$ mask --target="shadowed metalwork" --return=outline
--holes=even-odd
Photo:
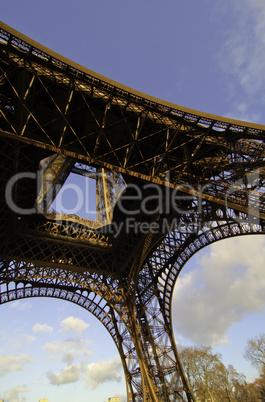
[[[158,401],[195,400],[180,362],[174,340],[171,316],[171,307],[174,284],[185,262],[200,249],[218,240],[246,234],[264,233],[265,207],[264,187],[265,127],[215,116],[180,107],[151,97],[123,86],[82,67],[52,52],[2,23],[0,27],[0,146],[1,186],[0,303],[28,297],[53,297],[68,300],[81,306],[98,318],[116,342],[125,373],[128,401]],[[71,173],[94,179],[97,208],[95,220],[74,213],[64,214],[53,209],[53,203]]]

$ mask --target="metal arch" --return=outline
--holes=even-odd
[[[3,281],[7,283],[13,280],[25,282],[33,281],[34,277],[40,283],[36,286],[50,289],[54,283],[59,287],[59,283],[72,294],[72,287],[87,286],[90,278],[93,282],[92,290],[108,301],[117,320],[116,336],[124,345],[123,352],[127,367],[125,371],[129,390],[128,395],[134,400],[148,399],[151,394],[153,399],[158,397],[159,387],[166,378],[168,385],[164,385],[162,399],[179,396],[182,400],[183,389],[179,386],[179,381],[174,379],[176,365],[173,358],[168,359],[165,350],[169,347],[168,342],[160,345],[159,350],[153,347],[152,356],[149,349],[145,347],[146,341],[141,342],[138,333],[142,327],[142,323],[138,324],[134,317],[139,312],[135,312],[134,299],[134,287],[124,301],[118,293],[112,297],[110,293],[111,283],[105,285],[100,278],[97,282],[95,278],[104,275],[110,275],[110,271],[104,269],[101,263],[98,267],[101,275],[94,273],[95,279],[88,271],[78,272],[81,265],[66,263],[65,259],[70,251],[73,258],[76,245],[72,243],[64,242],[56,261],[47,260],[44,251],[49,250],[47,256],[54,254],[54,250],[60,251],[53,239],[48,246],[47,235],[40,241],[36,238],[33,231],[31,236],[21,242],[22,238],[17,233],[9,245],[10,253],[10,259],[15,258],[23,262],[20,266],[18,261],[18,269],[10,270],[3,269],[2,273]],[[154,363],[159,363],[159,382],[155,379],[157,372],[152,372],[151,361],[155,359]],[[42,260],[43,266],[34,264],[34,260]],[[87,259],[84,258],[82,270],[86,268]],[[36,246],[39,251],[42,255],[36,255]],[[170,390],[172,380],[174,383],[174,387]],[[71,236],[67,236],[67,241],[71,240]],[[160,326],[160,332],[164,328]],[[163,373],[167,369],[167,373]],[[178,384],[178,389],[175,385]]]
[[[3,65],[1,69],[4,91],[3,106],[1,113],[4,124],[1,128],[1,135],[23,141],[50,151],[73,157],[111,170],[115,170],[156,184],[173,188],[178,184],[182,191],[191,193],[184,183],[190,182],[199,196],[198,184],[208,184],[201,196],[205,199],[246,212],[245,199],[231,197],[224,200],[224,194],[236,177],[242,177],[242,173],[263,166],[264,151],[262,142],[264,137],[264,126],[241,122],[188,109],[162,101],[137,92],[82,68],[41,46],[1,23],[0,28],[0,46],[2,50]],[[45,116],[46,122],[42,124],[44,112],[33,106],[35,98],[40,96],[43,109],[48,111]],[[13,74],[15,68],[28,79],[18,80]],[[19,113],[19,121],[13,122],[14,113]],[[100,106],[96,111],[94,104]],[[84,124],[80,128],[80,120]],[[261,207],[260,214],[264,212]]]
[[[245,218],[240,221],[224,218],[209,222],[196,233],[192,232],[181,233],[178,229],[170,231],[166,236],[159,240],[157,246],[153,247],[139,273],[139,281],[138,292],[144,303],[153,297],[154,293],[153,286],[156,286],[156,291],[162,307],[171,326],[171,322],[170,317],[171,313],[171,301],[173,294],[173,288],[180,272],[188,260],[197,252],[203,248],[217,241],[235,236],[255,234],[265,234],[265,226],[263,222],[255,223],[249,221]]]
[[[175,378],[176,364],[173,356],[166,356],[170,351],[170,346],[164,342],[158,346],[152,346],[152,352],[150,343],[141,338],[142,325],[137,325],[132,312],[133,308],[130,301],[122,302],[117,281],[111,278],[108,287],[103,283],[102,278],[97,278],[98,275],[91,275],[90,279],[84,275],[73,274],[61,269],[38,268],[23,262],[10,261],[8,265],[3,259],[1,265],[1,289],[0,304],[15,300],[19,298],[34,297],[54,297],[75,303],[93,314],[106,328],[115,342],[121,357],[125,375],[127,389],[128,401],[142,401],[151,397],[153,401],[160,400],[159,396],[166,401],[172,401],[172,397],[177,397],[183,400],[183,387]],[[152,370],[152,365],[151,361],[155,359],[160,368],[157,372]],[[110,293],[111,282],[115,283],[113,287],[117,292],[116,301],[112,300],[116,297]],[[160,323],[160,341],[164,340],[163,328]],[[158,314],[154,308],[152,314]],[[90,292],[93,297],[88,297]],[[155,375],[159,377],[155,381]],[[162,384],[162,391],[159,389]],[[146,348],[147,343],[150,347]],[[118,306],[120,304],[120,312]]]
[[[141,373],[139,369],[139,359],[135,350],[134,342],[128,329],[123,309],[121,302],[121,310],[118,314],[117,303],[111,302],[110,290],[103,284],[101,279],[93,278],[88,287],[88,280],[84,281],[84,277],[70,279],[68,273],[65,273],[66,280],[63,280],[62,269],[56,280],[53,270],[42,269],[47,275],[40,274],[42,270],[36,271],[31,264],[19,263],[10,260],[10,265],[16,265],[12,270],[8,269],[6,262],[3,258],[0,262],[1,266],[0,278],[1,282],[0,305],[9,302],[19,299],[31,297],[46,297],[55,298],[71,302],[80,306],[95,316],[104,326],[111,336],[119,352],[123,367],[126,383],[128,401],[138,401],[143,393]],[[31,278],[26,265],[30,265],[29,270],[35,274]],[[49,276],[49,272],[53,272],[53,277]],[[116,282],[113,278],[111,282]],[[115,308],[111,305],[115,303]],[[20,264],[22,267],[18,268]]]
[[[169,233],[146,263],[140,276],[140,280],[138,284],[138,299],[144,298],[140,304],[145,306],[143,311],[139,312],[137,317],[143,338],[146,337],[144,333],[147,329],[153,334],[147,338],[153,339],[152,350],[153,359],[158,356],[153,350],[163,352],[164,360],[163,373],[166,379],[167,372],[166,368],[170,368],[170,364],[175,360],[175,366],[178,367],[178,371],[183,377],[182,381],[184,385],[186,380],[179,358],[174,339],[171,312],[171,308],[174,286],[178,276],[185,263],[191,256],[204,247],[217,241],[231,237],[250,234],[258,234],[265,233],[264,227],[262,225],[247,223],[229,222],[220,224],[213,222],[212,227],[204,230],[194,239],[194,236],[184,236],[181,243],[178,231]],[[163,261],[158,275],[153,275],[158,269],[158,261],[155,262],[154,269],[150,269],[149,265],[154,255],[162,262]],[[167,249],[166,256],[158,256],[161,250],[164,255],[165,244]],[[176,251],[176,242],[172,242],[175,234],[177,237],[178,248]],[[150,353],[146,348],[146,352],[150,360]],[[160,366],[156,363],[156,367]]]
[[[59,299],[68,301],[78,305],[78,306],[82,307],[93,315],[102,323],[109,333],[114,341],[119,353],[123,367],[126,382],[127,394],[132,396],[134,398],[135,393],[134,389],[136,384],[132,384],[131,378],[130,367],[127,361],[128,359],[127,354],[123,349],[123,345],[121,341],[122,337],[126,337],[128,343],[129,334],[127,328],[121,329],[123,323],[119,321],[120,336],[118,336],[117,327],[117,323],[114,318],[115,314],[114,310],[110,307],[109,315],[113,317],[112,320],[107,318],[106,311],[97,304],[87,299],[83,294],[79,294],[62,289],[51,288],[46,285],[42,287],[40,286],[19,288],[15,290],[10,290],[7,292],[2,292],[0,295],[0,305],[5,303],[24,298],[47,297]],[[133,354],[131,353],[129,357],[131,366],[137,366],[137,359],[132,365]]]
[[[156,329],[159,330],[159,344],[152,344],[146,338],[147,322],[143,325],[141,316],[138,322],[134,317],[134,308],[129,300],[123,302],[117,282],[112,277],[107,287],[100,278],[96,278],[100,275],[91,275],[90,279],[84,275],[75,274],[61,269],[40,268],[34,267],[32,263],[28,264],[12,261],[8,264],[2,259],[1,264],[1,286],[2,290],[0,304],[20,298],[43,296],[60,298],[78,304],[96,316],[109,332],[116,344],[122,360],[126,381],[128,400],[137,401],[146,400],[150,397],[154,400],[160,400],[159,397],[166,401],[172,401],[177,397],[181,400],[185,399],[183,394],[185,390],[180,382],[176,378],[176,369],[177,363],[174,358],[172,348],[164,331],[161,314],[156,306],[152,306],[152,320],[156,317],[157,321]],[[156,371],[153,361],[157,363],[160,368]],[[110,290],[113,281],[114,290],[112,296]],[[89,298],[86,292],[92,294],[94,298]],[[144,329],[145,339],[141,333]],[[114,293],[116,289],[116,301]],[[149,315],[150,311],[147,305]]]
[[[171,305],[174,286],[177,279],[186,262],[196,253],[203,248],[220,240],[246,235],[255,234],[265,234],[265,226],[261,224],[250,223],[246,222],[242,223],[236,222],[231,222],[223,223],[213,222],[212,227],[201,231],[195,238],[185,239],[184,248],[180,247],[180,250],[172,250],[172,254],[166,257],[170,263],[166,264],[166,279],[163,278],[162,273],[165,273],[165,269],[162,269],[158,279],[159,284],[163,290],[163,294],[162,298],[164,305],[164,310],[168,318],[171,316]]]
[[[182,379],[182,387],[179,391],[184,389],[188,398],[194,398],[192,392],[189,388],[179,357],[174,338],[171,311],[173,292],[174,286],[180,272],[186,262],[191,256],[204,247],[217,241],[231,237],[250,234],[258,234],[265,233],[265,228],[263,224],[247,222],[221,222],[215,221],[210,224],[197,235],[183,234],[182,238],[177,230],[169,233],[159,244],[157,248],[147,260],[139,274],[139,278],[136,293],[139,307],[136,316],[136,320],[140,329],[141,343],[146,357],[145,361],[150,361],[149,373],[153,378],[158,389],[164,389],[162,384],[169,383],[173,388],[177,384],[175,376],[170,376],[173,364],[175,368],[175,373],[178,372]],[[163,356],[163,370],[159,369],[160,365],[161,356]],[[162,394],[159,395],[163,401],[167,397]],[[159,374],[163,373],[159,382]],[[180,397],[180,393],[175,393]],[[170,395],[169,392],[164,395]],[[153,367],[156,368],[154,372]]]
[[[128,182],[156,184],[161,189],[177,189],[183,195],[191,196],[192,201],[182,201],[187,212],[177,212],[181,228],[154,236],[152,230],[144,235],[123,231],[115,237],[88,228],[78,219],[69,223],[53,221],[21,216],[8,208],[3,191],[0,195],[1,227],[1,257],[18,266],[16,270],[2,268],[1,273],[4,283],[9,283],[12,278],[26,286],[29,282],[39,289],[64,289],[67,298],[74,299],[73,292],[88,287],[99,297],[95,303],[97,309],[104,298],[104,306],[96,313],[105,315],[114,337],[118,340],[125,365],[128,394],[134,401],[156,401],[195,400],[180,363],[173,337],[170,311],[173,287],[178,274],[185,261],[204,245],[235,233],[237,218],[246,216],[247,224],[240,226],[245,233],[251,228],[264,231],[255,221],[265,219],[265,127],[199,112],[168,103],[133,90],[90,71],[52,52],[0,22],[0,102],[1,178],[5,187],[12,175],[27,171],[34,174],[40,161],[54,153],[60,154],[58,161],[70,156],[70,165],[60,172],[60,180],[63,180],[74,160],[126,175]],[[14,188],[14,199],[22,209],[35,206],[34,183],[18,182]],[[200,227],[192,228],[192,207],[201,204],[202,208],[194,217]],[[116,211],[114,224],[126,219],[126,215]],[[152,222],[161,222],[162,214],[151,217]],[[256,170],[258,178],[247,180]],[[100,192],[108,193],[102,182]],[[140,223],[147,217],[143,214],[139,217]],[[54,182],[49,189],[54,192]],[[111,309],[103,311],[106,305]]]

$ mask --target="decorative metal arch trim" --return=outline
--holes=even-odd
[[[172,308],[173,290],[178,277],[186,262],[197,252],[207,246],[221,240],[246,235],[261,234],[265,234],[265,229],[262,225],[247,223],[229,222],[221,224],[215,221],[210,229],[202,230],[202,232],[196,236],[195,241],[192,237],[187,239],[185,243],[185,247],[174,252],[170,256],[167,261],[170,259],[169,264],[161,270],[158,281],[159,285],[163,288],[163,295],[162,297],[164,305],[164,310],[172,328],[171,312]],[[166,273],[166,277],[164,279],[161,273]]]
[[[122,321],[111,306],[103,299],[105,303],[103,307],[88,297],[89,292],[87,290],[79,291],[80,290],[73,291],[55,286],[39,284],[30,285],[28,284],[21,287],[17,287],[14,289],[10,289],[0,293],[0,305],[17,300],[29,298],[43,297],[54,298],[67,301],[75,304],[85,309],[101,322],[108,332],[113,340],[119,353],[123,367],[127,390],[128,395],[131,395],[134,399],[137,394],[141,392],[139,384],[130,380],[132,376],[131,370],[134,369],[135,363],[131,364],[132,355],[128,355],[128,350],[124,351],[124,346],[123,342],[126,337],[128,343],[129,332]],[[23,282],[18,281],[18,285]],[[4,287],[2,283],[0,287]]]

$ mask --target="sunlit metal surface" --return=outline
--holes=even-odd
[[[168,103],[133,90],[90,71],[50,51],[4,24],[0,23],[0,146],[1,186],[0,202],[1,222],[0,265],[1,303],[21,298],[42,296],[61,298],[80,305],[99,319],[115,341],[122,361],[126,378],[128,401],[160,401],[195,400],[181,365],[174,340],[171,318],[171,307],[173,288],[180,271],[187,260],[200,249],[216,241],[233,236],[265,232],[264,166],[265,154],[265,127],[199,112]],[[63,214],[52,209],[53,202],[71,173],[96,179],[97,214],[95,221],[75,214]],[[137,187],[148,204],[149,213],[141,209],[141,201],[132,191],[133,186]],[[174,202],[166,211],[168,199]],[[177,188],[179,197],[173,196]],[[127,214],[120,206],[126,206]],[[128,226],[130,216],[134,219]]]

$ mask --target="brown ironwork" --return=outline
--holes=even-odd
[[[174,285],[183,266],[194,253],[213,242],[233,236],[265,232],[264,162],[265,158],[265,127],[190,110],[146,95],[121,85],[80,66],[47,49],[4,24],[0,22],[0,153],[1,181],[0,208],[1,215],[0,232],[0,303],[28,297],[53,297],[68,300],[81,306],[98,318],[116,342],[125,373],[128,401],[160,401],[195,400],[180,362],[174,339],[171,316],[171,304]],[[51,205],[71,173],[96,179],[97,219],[54,211]]]

